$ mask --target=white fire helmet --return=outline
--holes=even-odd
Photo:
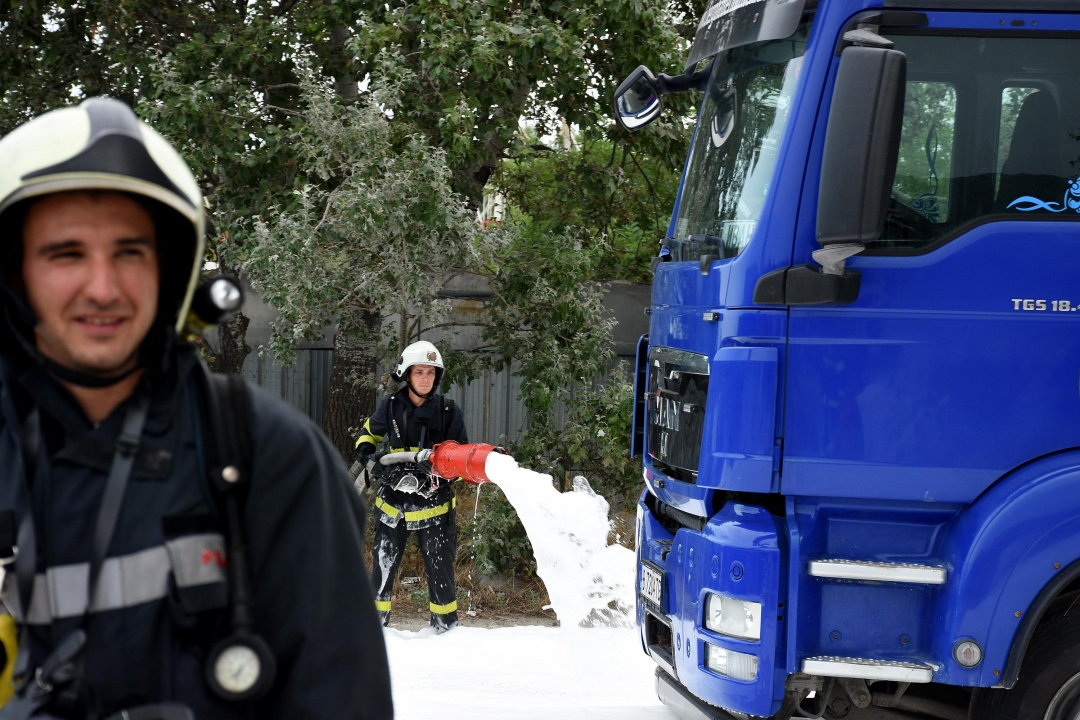
[[[130,107],[117,98],[91,98],[78,105],[50,111],[27,122],[0,139],[0,264],[0,281],[6,285],[21,257],[21,221],[30,200],[47,195],[71,191],[113,191],[123,193],[141,203],[154,218],[161,271],[158,317],[143,349],[159,353],[168,339],[181,332],[200,273],[204,246],[204,215],[201,191],[187,163],[162,135],[138,119]],[[33,321],[19,291],[7,286],[0,302],[11,306],[6,323],[0,320],[0,340],[6,341],[9,333],[32,333]]]
[[[441,381],[444,369],[443,359],[441,354],[433,343],[426,341],[419,341],[409,345],[403,350],[396,368],[393,374],[394,379],[399,382],[406,380],[410,368],[414,365],[430,365],[436,367],[435,389]]]

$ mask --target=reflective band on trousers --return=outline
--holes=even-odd
[[[452,508],[456,508],[456,496],[452,500],[434,507],[415,511],[406,511],[404,515],[405,522],[416,522],[432,518],[447,513]],[[383,512],[391,517],[395,517],[401,513],[400,510],[384,502],[382,498],[376,498],[375,506]]]
[[[97,590],[89,609],[91,613],[130,607],[165,598],[168,594],[170,573],[174,576],[178,589],[225,581],[225,545],[223,535],[213,533],[185,536],[167,541],[165,545],[153,547],[129,555],[107,558],[102,565]],[[89,562],[53,567],[35,576],[28,617],[29,624],[50,624],[53,620],[78,616],[86,612],[89,580]],[[5,599],[13,616],[22,621],[20,593],[15,590],[15,573],[8,573],[5,584]]]
[[[392,605],[392,601],[388,600],[385,601],[381,600],[376,600],[375,604],[377,611],[382,612],[390,612]]]
[[[429,608],[432,613],[439,614],[446,614],[457,611],[457,605],[456,600],[444,605],[440,605],[432,603],[429,603]]]

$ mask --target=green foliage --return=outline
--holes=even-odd
[[[490,483],[482,486],[481,496],[478,503],[476,515],[469,527],[469,532],[462,537],[462,548],[480,574],[489,577],[535,577],[536,567],[532,546],[516,512],[496,485]]]
[[[548,232],[542,225],[526,222],[505,224],[517,232],[511,237],[504,256],[507,262],[499,262],[490,282],[495,295],[489,305],[491,324],[483,330],[485,339],[498,349],[500,362],[517,359],[517,374],[522,378],[521,399],[529,413],[531,427],[552,424],[552,410],[560,391],[575,380],[591,377],[602,371],[611,355],[611,329],[614,321],[603,318],[601,290],[590,282],[595,262],[578,236]]]
[[[687,45],[675,27],[672,5],[636,0],[585,0],[571,3],[558,0],[454,0],[393,0],[370,4],[362,14],[353,46],[357,56],[357,74],[370,73],[372,89],[379,103],[393,110],[395,120],[409,123],[424,132],[432,144],[446,150],[455,178],[455,188],[478,207],[485,183],[504,157],[519,157],[526,144],[517,129],[523,119],[534,123],[540,136],[556,132],[560,119],[579,127],[612,128],[610,105],[614,88],[637,64],[646,63],[658,71],[681,71]],[[681,157],[682,133],[652,132],[636,142],[667,146],[656,157]],[[672,106],[687,109],[686,99],[672,98]]]
[[[447,304],[437,296],[451,274],[484,265],[496,251],[503,235],[480,232],[474,217],[450,188],[450,174],[441,151],[430,147],[417,135],[397,133],[381,109],[370,105],[343,105],[324,87],[310,79],[302,84],[305,106],[288,131],[287,140],[297,159],[297,176],[291,202],[268,207],[251,220],[253,238],[244,267],[265,299],[282,313],[274,328],[273,348],[279,357],[288,357],[300,340],[317,338],[323,327],[335,321],[345,337],[363,337],[368,330],[367,317],[396,309],[403,317],[420,316],[430,325],[444,317]]]
[[[0,10],[0,68],[6,81],[0,110],[0,132],[6,132],[30,116],[95,95],[108,95],[124,99],[175,143],[188,160],[210,201],[212,221],[225,234],[232,232],[236,221],[269,203],[279,202],[292,190],[293,161],[279,133],[292,116],[298,98],[299,80],[307,66],[325,67],[331,48],[324,39],[332,27],[352,19],[347,3],[326,3],[316,0],[283,3],[261,0],[242,3],[160,2],[153,0],[97,0],[91,3],[50,2],[8,3]]]
[[[613,510],[632,510],[641,491],[641,472],[640,459],[629,458],[633,409],[633,387],[629,377],[629,369],[624,364],[611,373],[603,385],[577,393],[572,397],[568,412],[569,417],[554,446],[559,448],[566,471],[584,475],[594,490],[606,498]]]
[[[535,222],[559,231],[575,228],[589,246],[598,244],[603,251],[590,254],[595,266],[593,275],[600,279],[622,279],[645,281],[650,279],[650,260],[667,228],[678,185],[678,158],[654,159],[627,144],[617,144],[589,133],[581,133],[577,142],[563,150],[552,150],[534,144],[517,159],[503,163],[492,182],[512,207]]]
[[[553,425],[533,427],[521,443],[513,444],[510,450],[520,464],[551,474],[554,478],[566,478],[568,474],[585,476],[594,490],[607,499],[613,511],[626,511],[633,508],[641,488],[640,461],[629,457],[631,426],[633,407],[633,390],[625,363],[610,372],[604,383],[565,394],[566,420],[561,430]]]

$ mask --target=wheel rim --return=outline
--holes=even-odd
[[[1077,673],[1067,680],[1059,689],[1050,702],[1043,720],[1080,720],[1080,673]]]

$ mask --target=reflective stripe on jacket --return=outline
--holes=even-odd
[[[172,578],[177,592],[226,581],[225,568],[226,561],[224,537],[219,532],[187,536],[168,541],[163,545],[119,557],[111,557],[103,562],[98,583],[98,591],[89,606],[90,613],[129,608],[168,597]],[[78,563],[53,567],[35,576],[27,620],[33,625],[47,625],[58,619],[79,617],[87,612],[89,563]],[[21,622],[23,618],[20,596],[13,588],[7,594],[7,604],[14,618]],[[14,580],[14,573],[9,573],[7,577]]]
[[[375,503],[376,508],[391,518],[396,518],[403,513],[405,521],[410,524],[417,523],[447,514],[451,509],[456,508],[456,496],[450,500],[437,506],[416,510],[402,510],[386,503],[382,497],[377,497]]]

